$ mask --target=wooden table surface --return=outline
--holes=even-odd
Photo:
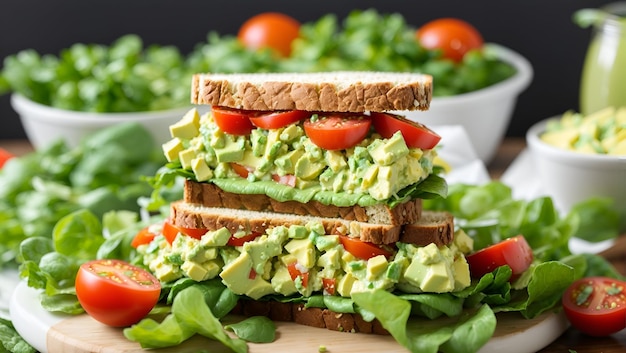
[[[623,330],[611,336],[597,338],[584,335],[579,331],[573,328],[569,328],[566,332],[555,341],[547,347],[540,351],[542,353],[577,353],[596,352],[611,353],[626,352],[626,330]],[[491,177],[497,180],[513,161],[518,154],[525,148],[525,141],[521,138],[507,138],[501,145],[497,154],[488,166]],[[622,236],[616,243],[614,247],[604,252],[603,255],[610,259],[621,273],[626,275],[626,236]],[[21,155],[32,151],[32,148],[28,142],[23,140],[0,140],[0,148],[3,148],[17,155]]]

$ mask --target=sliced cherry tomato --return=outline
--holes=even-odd
[[[311,112],[296,110],[292,110],[290,111],[282,111],[272,112],[265,114],[259,114],[252,116],[250,116],[250,120],[254,126],[264,129],[276,129],[281,128],[300,121],[305,119],[311,116]]]
[[[365,242],[358,239],[347,237],[349,236],[340,236],[339,239],[346,251],[358,258],[365,260],[380,255],[384,255],[385,257],[389,257],[392,255],[391,252],[375,244],[369,242]]]
[[[208,232],[208,229],[204,228],[194,228],[178,227],[181,232],[186,235],[193,238],[198,239],[199,239]]]
[[[529,268],[533,260],[533,255],[532,250],[526,240],[521,234],[504,240],[498,243],[477,251],[467,256],[466,257],[472,277],[479,278],[501,266],[508,265],[512,271],[511,281],[515,279],[522,273]]]
[[[213,118],[220,129],[226,133],[233,135],[249,135],[253,127],[253,126],[249,118],[249,112],[242,110],[213,106],[211,109]]]
[[[295,175],[291,175],[291,174],[281,176],[273,173],[272,178],[273,180],[278,183],[289,186],[294,187],[296,186],[296,179]]]
[[[422,124],[406,119],[400,116],[386,113],[372,113],[372,123],[376,131],[384,138],[389,138],[399,130],[402,134],[408,147],[412,148],[431,149],[435,147],[441,139],[441,136],[436,133]]]
[[[163,224],[162,233],[166,239],[171,245],[181,230],[169,221],[165,221]]]
[[[562,302],[565,313],[572,325],[581,331],[589,335],[596,336],[606,336],[622,330],[626,327],[626,283],[612,278],[604,277],[590,277],[580,279],[571,284],[562,296]]]
[[[347,149],[355,146],[363,140],[368,134],[371,124],[371,119],[366,116],[356,116],[344,114],[335,114],[333,115],[320,117],[315,119],[309,119],[304,121],[304,129],[306,134],[314,144],[323,149],[330,150],[338,150]]]
[[[323,288],[324,292],[324,294],[330,295],[334,295],[336,290],[336,280],[333,278],[323,278],[322,281]]]
[[[298,277],[302,279],[301,280],[302,286],[306,288],[308,284],[309,275],[308,271],[301,271],[298,267],[297,262],[293,262],[287,266],[287,268],[291,277],[293,281],[296,281]]]
[[[154,233],[150,232],[149,227],[145,227],[142,229],[136,234],[131,243],[131,246],[135,248],[139,247],[141,245],[148,244],[154,239],[155,235]]]
[[[416,33],[416,37],[419,42],[424,48],[434,50],[441,50],[444,58],[450,59],[456,62],[460,62],[468,51],[481,48],[483,45],[483,38],[479,31],[473,26],[465,21],[454,18],[441,18],[427,23],[421,26]]]
[[[249,276],[247,277],[251,280],[254,280],[256,278],[257,274],[257,273],[254,269],[250,269]]]
[[[250,49],[257,50],[263,48],[271,48],[280,55],[284,57],[289,57],[291,52],[291,47],[293,40],[299,36],[300,23],[292,17],[281,13],[271,12],[262,13],[252,17],[243,23],[238,33],[238,40],[246,47]]]
[[[161,287],[159,281],[151,274],[145,270],[120,260],[103,259],[91,261],[81,265],[77,274],[75,284],[77,297],[81,305],[89,315],[98,321],[110,326],[121,327],[129,326],[138,322],[148,314],[158,301]]]
[[[240,237],[231,236],[228,241],[226,245],[235,246],[243,246],[243,244],[249,241],[251,241],[255,239],[261,235],[261,233],[257,232],[252,232],[251,234]]]
[[[8,160],[15,157],[15,155],[4,149],[0,148],[0,170]]]

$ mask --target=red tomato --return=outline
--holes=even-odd
[[[249,114],[247,111],[234,109],[223,107],[219,107],[213,106],[211,109],[213,118],[220,129],[226,133],[233,135],[249,135],[253,127],[253,126],[249,118]]]
[[[426,23],[417,30],[416,35],[419,42],[424,48],[434,50],[441,50],[444,58],[450,59],[456,62],[460,62],[468,51],[481,48],[484,42],[482,36],[476,28],[470,24],[462,20],[454,18],[442,18]]]
[[[323,149],[330,150],[338,150],[347,149],[353,147],[362,141],[368,134],[371,124],[371,118],[364,116],[353,116],[345,114],[336,114],[326,117],[321,117],[315,120],[309,119],[304,121],[304,129],[306,134],[314,144]]]
[[[238,237],[232,236],[228,239],[227,245],[234,246],[241,246],[245,243],[249,241],[251,241],[255,239],[262,234],[257,232],[253,232],[250,234],[242,237]]]
[[[413,148],[430,149],[434,148],[441,139],[439,135],[422,124],[412,121],[396,115],[385,113],[372,113],[372,123],[376,131],[384,138],[390,138],[395,132],[400,131],[402,134],[408,147]]]
[[[148,314],[158,301],[160,293],[160,282],[151,274],[145,270],[120,260],[103,259],[91,261],[83,264],[78,271],[75,284],[77,297],[81,305],[88,314],[98,321],[110,326],[121,327],[129,326],[138,322]]]
[[[625,290],[626,283],[612,278],[604,277],[589,277],[575,281],[564,293],[562,297],[562,302],[565,313],[572,325],[581,331],[589,335],[596,336],[606,336],[622,330],[626,327],[626,299]]]
[[[466,256],[471,275],[475,278],[479,278],[501,266],[508,265],[512,271],[512,280],[516,278],[527,269],[529,268],[533,260],[533,254],[530,246],[522,235],[518,235],[504,240],[500,242]]]
[[[154,238],[155,234],[149,231],[149,227],[144,227],[146,228],[141,229],[133,239],[131,243],[131,247],[137,248],[138,246],[150,243]]]
[[[299,269],[297,265],[297,262],[293,262],[287,266],[287,268],[291,277],[293,281],[297,281],[296,280],[299,276],[301,279],[302,286],[306,288],[308,284],[309,275],[308,271],[304,271],[304,272]]]
[[[300,23],[292,17],[281,13],[271,12],[256,15],[247,20],[240,28],[238,34],[238,40],[246,47],[250,49],[257,50],[263,48],[271,48],[280,55],[284,57],[290,56],[292,43],[299,35]]]
[[[233,162],[229,163],[230,167],[241,177],[243,178],[247,178],[249,173],[254,171],[254,169],[250,167],[247,167],[237,163]]]
[[[347,237],[349,236],[340,236],[339,239],[346,251],[358,258],[365,260],[379,255],[383,255],[386,257],[391,257],[391,252],[375,244],[369,242],[365,242],[358,239]]]
[[[4,149],[0,148],[0,170],[8,160],[15,157],[16,156]]]
[[[162,233],[166,239],[171,245],[181,230],[169,221],[165,221],[163,224]]]
[[[290,111],[285,111],[269,112],[266,114],[257,114],[253,116],[250,116],[250,120],[254,126],[264,129],[276,129],[281,128],[305,119],[311,116],[311,113],[309,112],[297,110],[292,110]]]
[[[336,280],[333,278],[323,278],[322,281],[323,286],[324,294],[330,295],[334,295],[335,294],[336,286]]]

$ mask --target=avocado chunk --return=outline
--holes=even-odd
[[[311,268],[315,265],[316,259],[316,253],[314,245],[310,239],[306,238],[307,239],[293,239],[288,242],[285,246],[285,250],[286,250],[297,258],[297,262],[302,266],[307,268]]]
[[[172,138],[191,139],[199,134],[200,120],[200,116],[196,108],[193,108],[185,114],[181,120],[174,124],[169,127]]]
[[[270,282],[266,281],[260,276],[256,275],[253,268],[253,261],[249,254],[243,251],[235,260],[225,265],[220,275],[224,284],[236,294],[246,295],[253,299],[258,299],[266,295],[273,294],[274,290]]]
[[[165,156],[168,162],[175,161],[179,157],[179,153],[184,150],[183,142],[178,138],[176,137],[171,140],[163,144],[162,147]]]
[[[370,144],[367,148],[372,158],[376,164],[384,166],[389,166],[399,159],[404,157],[409,154],[409,150],[401,133],[398,131],[390,138],[386,140],[377,140]]]
[[[224,146],[220,148],[215,148],[215,154],[219,163],[236,162],[242,160],[244,155],[245,148],[244,144],[245,140],[240,138],[235,139],[237,140],[226,139]]]

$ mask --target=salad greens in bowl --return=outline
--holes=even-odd
[[[420,72],[433,75],[435,84],[433,107],[437,107],[439,96],[451,100],[470,92],[476,92],[508,79],[515,75],[519,68],[505,58],[482,49],[483,40],[478,32],[462,56],[449,54],[444,44],[427,44],[418,34],[427,32],[409,24],[401,14],[383,14],[372,9],[352,11],[343,21],[331,13],[311,22],[299,24],[296,38],[287,38],[291,50],[288,56],[279,55],[270,47],[249,46],[241,32],[250,26],[242,24],[239,36],[209,32],[206,41],[199,43],[188,53],[183,54],[176,46],[145,45],[139,35],[129,34],[121,37],[109,45],[77,43],[55,55],[49,54],[41,55],[31,48],[5,58],[0,74],[0,93],[13,93],[17,98],[12,100],[13,107],[19,114],[29,138],[39,148],[66,133],[68,140],[75,145],[84,134],[115,120],[151,120],[146,126],[155,126],[169,119],[166,115],[178,113],[177,108],[189,108],[189,83],[192,74],[202,72],[228,73],[243,72],[296,72],[362,70],[373,71]],[[270,28],[261,34],[262,39],[270,41],[285,39],[282,24],[259,24]],[[429,30],[431,38],[444,37],[451,30],[445,25]],[[83,117],[78,113],[86,113],[84,126],[79,122]],[[461,108],[471,99],[461,98]],[[509,111],[500,118],[508,122]],[[57,110],[45,111],[46,106]],[[55,124],[57,132],[50,131]],[[76,114],[64,114],[70,110]],[[442,115],[458,114],[446,112]]]

